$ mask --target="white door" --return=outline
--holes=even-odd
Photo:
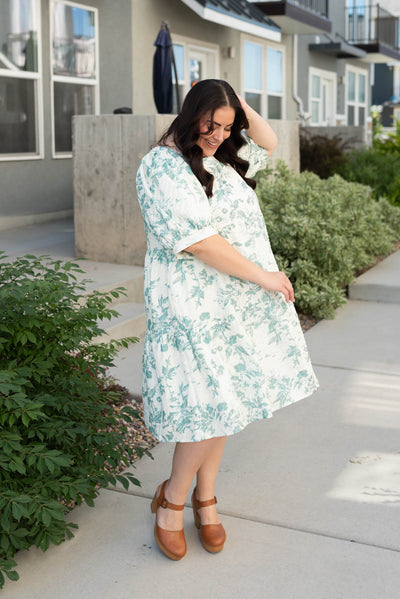
[[[216,58],[216,52],[188,46],[188,58],[189,80],[189,88],[199,81],[205,79],[217,77]]]
[[[321,124],[325,126],[335,124],[334,104],[334,83],[332,79],[328,79],[322,78],[321,85],[322,89],[321,106]]]

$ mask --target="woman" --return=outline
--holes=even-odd
[[[182,527],[184,502],[195,475],[197,483],[192,496],[193,513],[203,546],[212,553],[223,549],[226,534],[216,512],[214,486],[227,435],[237,433],[254,420],[272,417],[273,411],[311,394],[318,386],[293,304],[294,296],[292,285],[284,273],[279,272],[270,247],[268,236],[255,192],[254,174],[265,166],[277,143],[277,138],[268,124],[223,80],[204,80],[196,84],[187,94],[181,111],[157,145],[143,159],[137,175],[137,189],[145,226],[148,248],[145,264],[145,298],[147,325],[143,361],[143,397],[146,426],[159,441],[176,441],[171,474],[156,490],[151,507],[156,516],[155,537],[160,548],[170,559],[179,560],[186,554],[186,543]]]

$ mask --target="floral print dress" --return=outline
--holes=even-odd
[[[204,158],[204,168],[214,175],[213,195],[209,200],[202,186],[180,153],[171,148],[156,146],[143,158],[137,176],[137,190],[145,227],[148,248],[145,260],[145,303],[147,323],[143,359],[143,398],[145,421],[150,432],[160,441],[190,442],[237,433],[252,421],[271,417],[274,411],[310,395],[318,386],[309,358],[303,334],[293,304],[287,303],[282,293],[265,291],[258,285],[220,272],[184,250],[192,244],[217,233],[224,237],[243,255],[267,271],[278,271],[256,194],[231,166],[222,164],[214,157]],[[246,136],[247,143],[239,150],[239,155],[249,161],[248,177],[266,166],[267,152]]]

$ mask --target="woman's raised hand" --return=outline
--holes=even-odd
[[[291,301],[294,302],[294,292],[293,287],[290,281],[287,276],[283,272],[279,271],[280,272],[264,272],[264,276],[260,279],[260,284],[262,288],[268,291],[275,291],[283,293],[284,297],[287,302]]]
[[[246,101],[238,94],[236,94],[240,102],[241,106],[245,113],[246,113],[246,110],[250,109]]]
[[[243,110],[249,123],[249,127],[246,131],[247,135],[258,145],[266,149],[269,156],[271,156],[277,145],[278,141],[276,135],[268,123],[250,106],[247,103],[240,95],[236,94]]]

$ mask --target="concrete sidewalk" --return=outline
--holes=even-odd
[[[183,517],[189,553],[179,563],[168,560],[158,549],[153,538],[154,517],[150,512],[150,500],[157,484],[168,476],[173,448],[173,444],[159,444],[152,452],[155,459],[143,458],[133,470],[142,483],[142,488],[102,490],[94,508],[84,506],[74,509],[69,518],[80,525],[75,538],[43,553],[33,548],[16,556],[21,581],[7,584],[1,595],[6,599],[100,599],[156,598],[197,599],[206,597],[243,599],[397,599],[400,594],[400,331],[400,251],[363,275],[368,277],[367,293],[363,296],[360,284],[362,277],[357,281],[358,300],[349,300],[332,321],[322,321],[305,334],[321,388],[313,396],[276,412],[272,419],[251,424],[239,434],[229,438],[219,473],[217,491],[219,512],[229,538],[221,554],[211,555],[201,547],[188,503]],[[379,292],[383,275],[386,282]],[[374,295],[370,301],[371,284]]]

